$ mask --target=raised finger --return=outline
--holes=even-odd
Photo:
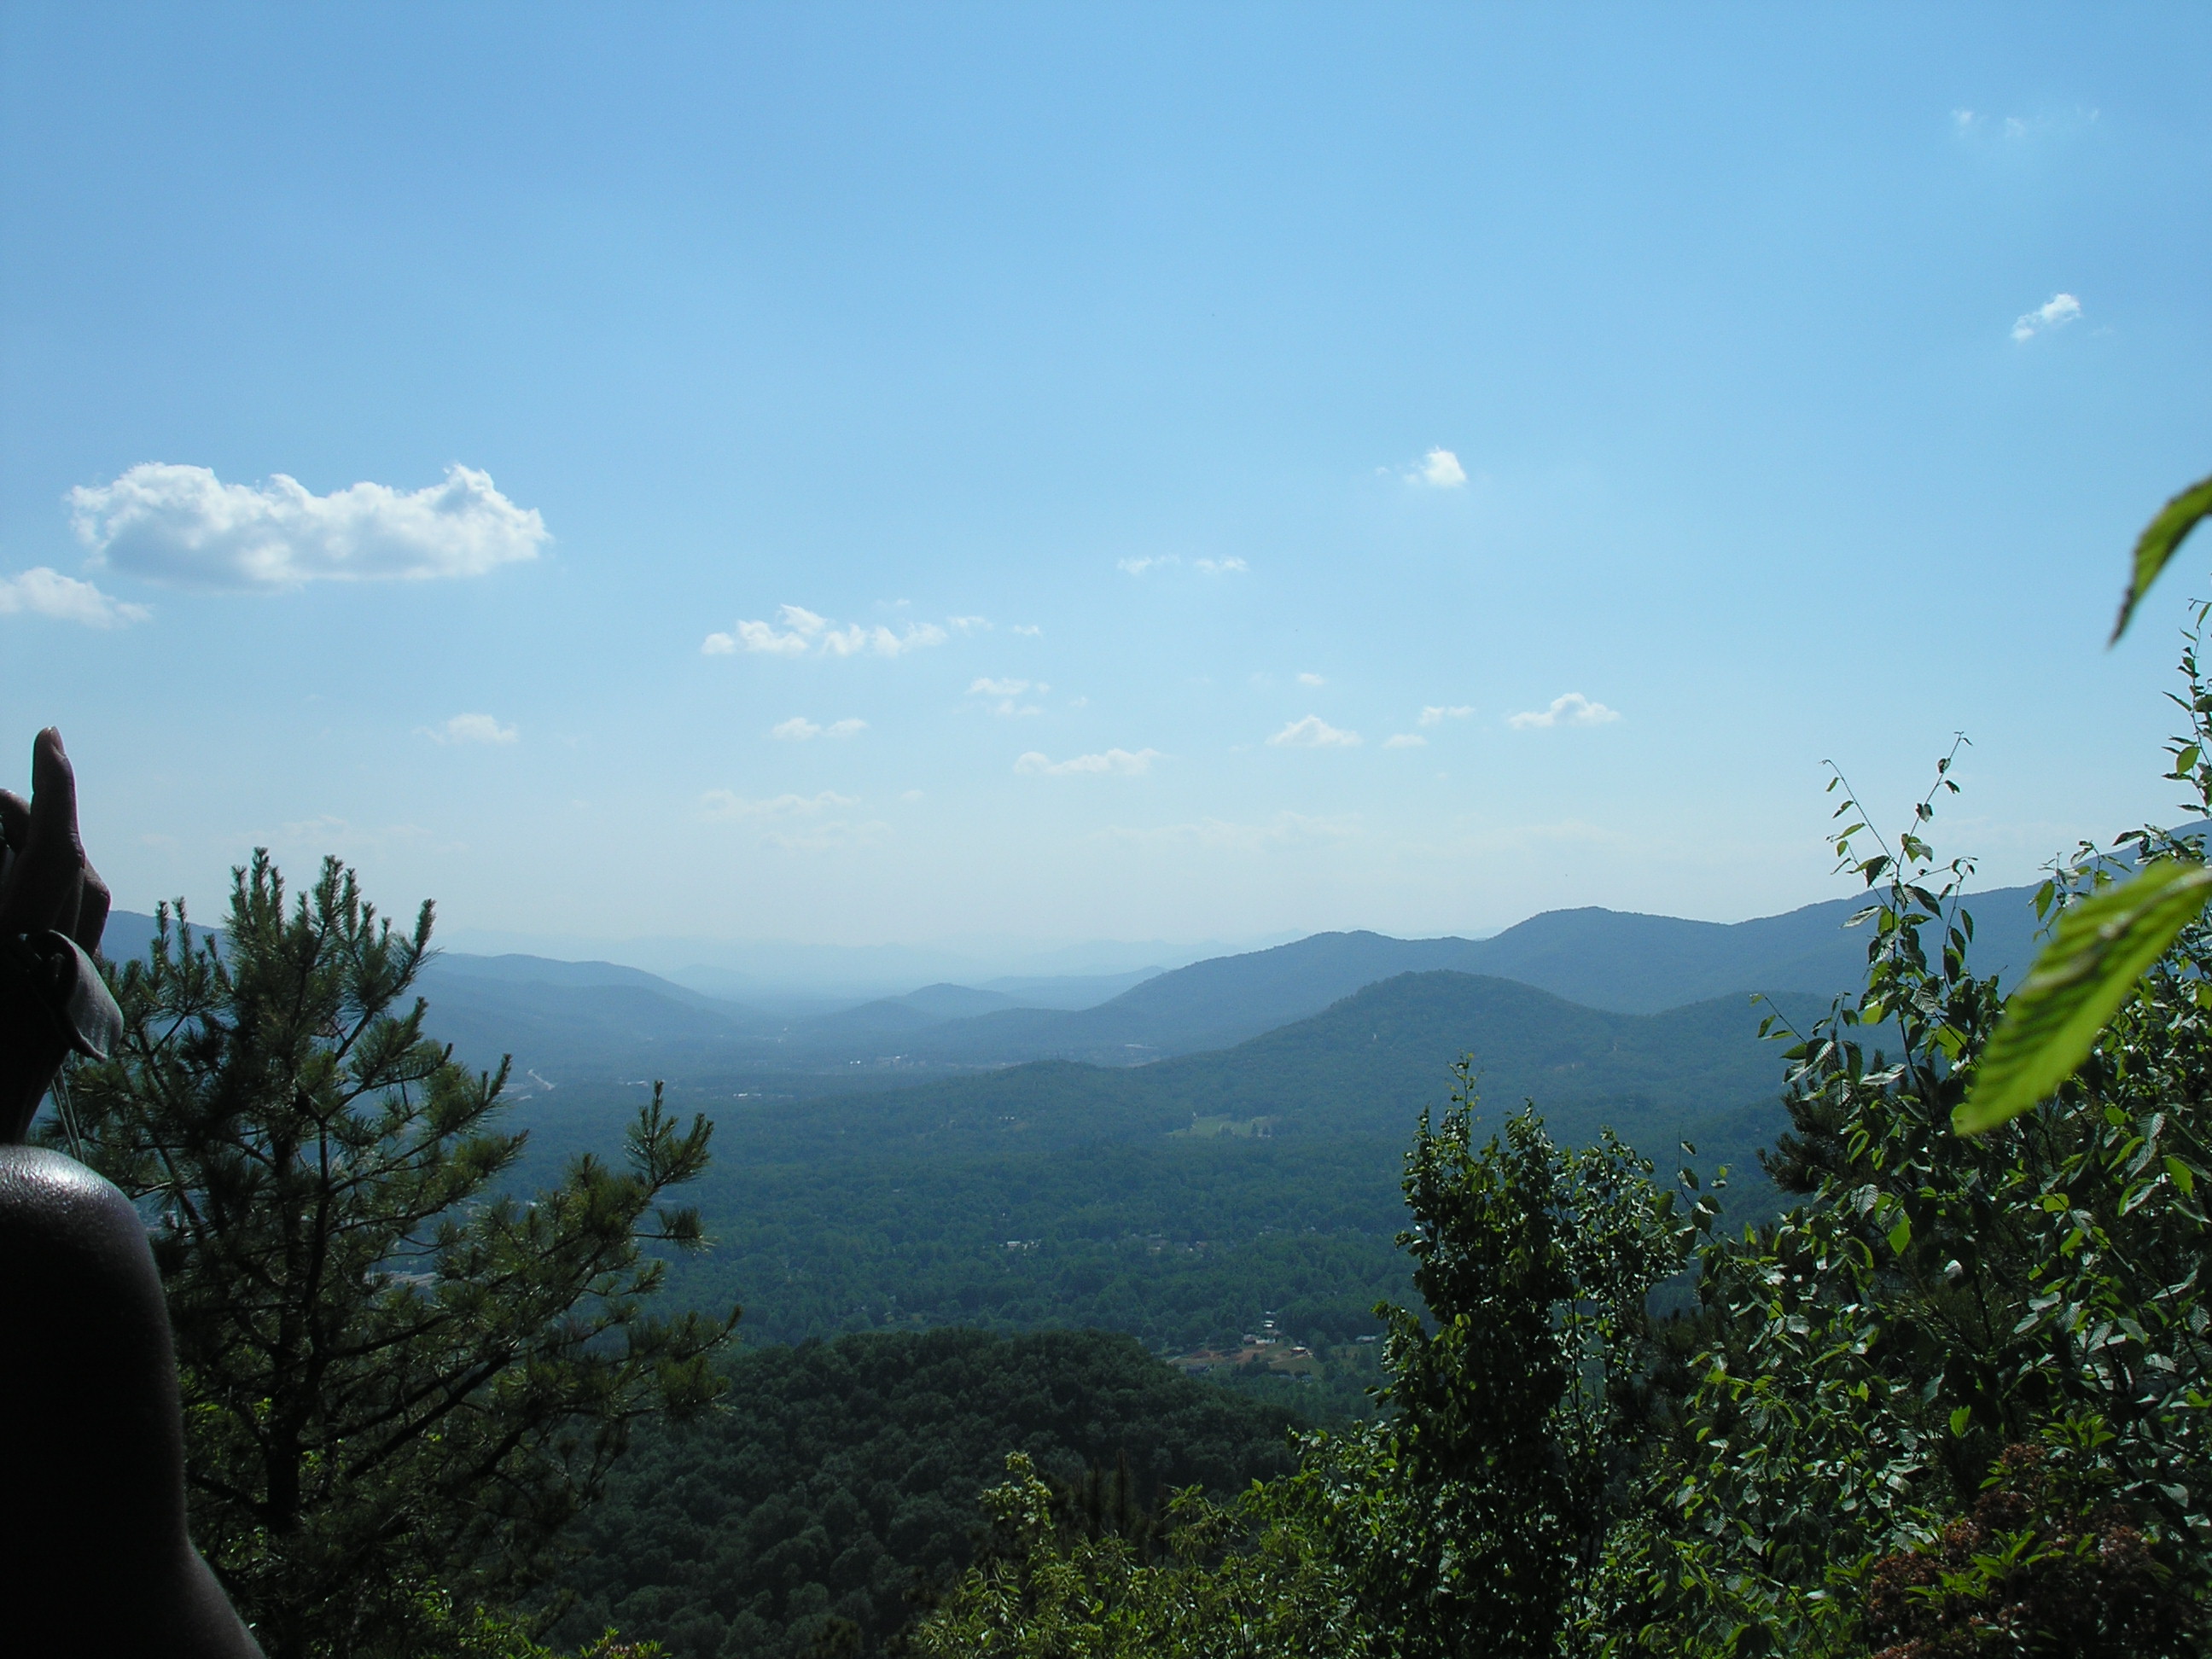
[[[41,731],[34,743],[33,769],[33,793],[27,830],[0,902],[0,933],[27,933],[75,924],[80,909],[84,860],[77,828],[73,773],[57,728]]]

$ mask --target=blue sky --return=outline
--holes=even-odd
[[[1825,759],[1896,820],[1955,731],[1973,739],[1940,842],[2008,882],[2073,841],[2170,812],[2158,765],[2176,625],[2204,569],[2197,548],[2117,652],[2102,650],[2130,539],[2161,500],[2212,464],[2212,112],[2201,95],[2212,19],[2202,8],[8,8],[0,21],[0,742],[61,723],[85,777],[88,832],[124,904],[181,892],[208,914],[255,844],[300,870],[336,851],[396,910],[436,896],[451,939],[638,954],[636,941],[961,942],[997,962],[1078,939],[1246,941],[1326,927],[1476,933],[1571,903],[1734,919],[1829,896]]]

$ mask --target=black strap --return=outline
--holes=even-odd
[[[90,957],[68,936],[56,930],[33,934],[0,936],[0,998],[35,1008],[66,1048],[88,1058],[102,1060],[112,1051],[122,1030],[122,1013]]]

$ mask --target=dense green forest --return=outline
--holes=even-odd
[[[715,1413],[696,1422],[641,1429],[601,1498],[574,1532],[581,1553],[556,1582],[568,1604],[555,1636],[580,1643],[611,1624],[633,1638],[659,1639],[679,1659],[790,1659],[815,1651],[875,1651],[969,1564],[980,1526],[977,1493],[1001,1477],[1007,1452],[1019,1449],[1061,1492],[1064,1518],[1080,1526],[1085,1500],[1124,1515],[1150,1516],[1170,1491],[1197,1486],[1221,1498],[1292,1468],[1291,1413],[1182,1379],[1127,1338],[1066,1332],[1002,1338],[965,1329],[866,1336],[741,1352],[724,1368],[729,1387]]]
[[[744,1340],[787,1342],[852,1330],[967,1324],[1010,1330],[1054,1325],[1121,1330],[1168,1352],[1233,1339],[1273,1312],[1292,1339],[1322,1348],[1379,1332],[1373,1305],[1407,1294],[1400,1183],[1404,1152],[1422,1109],[1443,1104],[1453,1061],[1474,1053],[1493,1122],[1532,1098],[1565,1136],[1587,1138],[1610,1126],[1658,1158],[1692,1140],[1700,1168],[1734,1165],[1735,1213],[1749,1217],[1772,1201],[1754,1159],[1781,1127],[1778,1050],[1758,1030],[1773,1007],[1808,1021],[1820,1005],[1790,997],[1763,1008],[1734,997],[1651,1016],[1608,1014],[1507,981],[1439,971],[1401,975],[1362,990],[1319,1015],[1231,1048],[1130,1069],[1046,1061],[906,1090],[787,1100],[715,1102],[717,1156],[694,1190],[712,1248],[672,1262],[669,1293],[693,1306],[744,1305]],[[603,1091],[563,1091],[532,1099],[516,1115],[534,1134],[527,1176],[582,1149],[601,1149],[635,1097]]]

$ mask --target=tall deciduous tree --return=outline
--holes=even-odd
[[[640,1413],[702,1407],[720,1386],[708,1360],[737,1319],[647,1315],[665,1267],[644,1246],[701,1244],[697,1214],[662,1200],[705,1167],[711,1125],[677,1126],[655,1097],[629,1131],[627,1169],[580,1156],[556,1188],[524,1200],[501,1189],[526,1140],[495,1126],[505,1074],[471,1074],[424,1033],[425,1003],[408,995],[428,957],[434,912],[425,902],[411,932],[398,933],[362,900],[353,872],[327,860],[311,891],[291,901],[265,852],[235,875],[228,924],[218,945],[163,911],[149,954],[112,975],[126,1033],[113,1059],[77,1075],[70,1097],[82,1155],[142,1205],[171,1304],[185,1407],[193,1534],[273,1659],[429,1652],[439,1610],[453,1600],[499,1603],[539,1577],[556,1534],[591,1497]]]
[[[1653,1287],[1679,1268],[1713,1206],[1701,1199],[1684,1214],[1650,1179],[1650,1168],[1607,1131],[1596,1148],[1564,1151],[1553,1145],[1531,1110],[1513,1117],[1485,1146],[1474,1144],[1473,1069],[1462,1061],[1451,1109],[1433,1131],[1425,1115],[1408,1162],[1406,1191],[1413,1226],[1401,1236],[1428,1317],[1392,1309],[1386,1356],[1395,1418],[1370,1431],[1371,1509],[1364,1524],[1334,1524],[1335,1554],[1355,1562],[1364,1603],[1393,1628],[1390,1650],[1407,1656],[1540,1656],[1553,1652],[1578,1589],[1595,1570],[1649,1426],[1648,1376],[1656,1361],[1646,1302]]]

